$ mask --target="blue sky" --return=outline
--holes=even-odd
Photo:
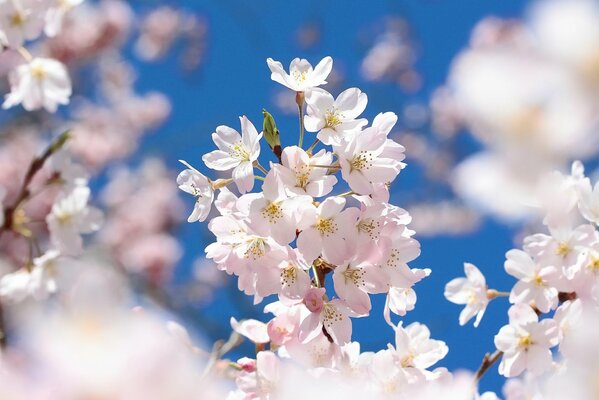
[[[267,0],[262,1],[220,0],[198,2],[189,0],[174,3],[203,15],[209,23],[207,50],[201,70],[185,77],[172,60],[140,66],[138,87],[141,91],[156,90],[166,93],[172,100],[173,112],[169,122],[158,132],[146,139],[142,153],[161,155],[172,168],[179,169],[176,160],[181,158],[199,166],[201,155],[214,147],[209,136],[218,124],[238,126],[238,116],[244,114],[260,127],[262,107],[272,111],[283,131],[297,132],[296,118],[279,116],[271,100],[277,84],[271,81],[265,61],[269,56],[286,64],[297,55],[315,62],[330,54],[345,70],[344,87],[358,86],[369,94],[370,103],[365,116],[370,118],[382,111],[400,112],[406,102],[427,101],[432,91],[444,81],[453,57],[467,44],[471,29],[483,16],[519,17],[526,3],[520,0],[468,0],[310,1],[298,2]],[[433,274],[416,286],[418,301],[416,310],[406,316],[405,323],[420,321],[428,325],[434,337],[448,342],[450,352],[442,364],[452,370],[459,368],[477,369],[485,352],[493,350],[493,336],[506,321],[507,300],[499,299],[492,303],[479,328],[459,327],[457,320],[461,308],[446,301],[442,295],[445,282],[463,274],[463,262],[468,261],[477,265],[487,277],[490,286],[503,290],[509,289],[514,281],[503,272],[504,253],[511,248],[515,228],[486,219],[480,230],[470,235],[421,239],[422,255],[411,266],[432,268]],[[382,84],[368,84],[359,76],[359,63],[365,51],[356,38],[359,32],[377,27],[386,15],[402,16],[411,23],[412,33],[419,46],[420,58],[415,66],[424,77],[423,90],[407,96]],[[373,315],[369,319],[355,320],[354,337],[362,343],[364,350],[379,350],[393,340],[393,334],[382,318],[383,296],[374,301]],[[181,226],[180,233],[186,247],[186,256],[181,266],[183,276],[194,258],[202,252],[209,239],[201,225]],[[294,41],[295,31],[307,21],[317,21],[322,28],[322,41],[307,52],[301,50]],[[408,152],[408,167],[397,180],[403,191],[418,183],[418,167],[411,166]],[[229,299],[223,299],[204,312],[216,318],[227,319],[232,312]],[[494,368],[482,382],[482,389],[500,390],[501,381]],[[476,145],[465,140],[466,152],[475,151]],[[395,195],[391,201],[401,206],[403,200]],[[377,94],[384,94],[384,100],[377,100]],[[238,318],[248,317],[237,313]]]

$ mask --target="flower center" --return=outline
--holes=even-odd
[[[531,345],[535,344],[534,343],[530,334],[520,337],[519,342],[519,346],[523,347],[526,351]]]
[[[335,322],[339,322],[342,320],[343,316],[339,311],[329,304],[324,304],[322,311],[323,319],[323,324],[325,328],[330,328]]]
[[[365,283],[363,276],[364,276],[364,270],[359,268],[355,268],[349,267],[343,272],[344,279],[345,277],[346,282],[351,281],[354,285],[359,286],[364,285]]]
[[[591,261],[587,266],[587,267],[591,272],[596,274],[597,273],[599,272],[599,258],[595,257],[593,257],[592,256]]]
[[[295,284],[295,283],[297,279],[297,273],[296,269],[292,264],[288,264],[287,268],[282,269],[280,275],[282,284],[287,286]]]
[[[302,83],[306,80],[307,76],[307,71],[303,71],[301,72],[297,70],[296,70],[292,72],[292,73],[293,78],[295,79],[297,83],[301,84]]]
[[[360,220],[360,221],[357,226],[359,232],[362,232],[367,234],[371,237],[369,238],[375,239],[376,237],[376,231],[380,224],[378,221],[374,221],[371,217],[366,219]]]
[[[320,235],[328,236],[336,232],[337,232],[338,228],[337,225],[333,219],[324,219],[320,218],[317,223],[315,227],[322,234]]]
[[[19,27],[23,26],[25,22],[25,18],[23,14],[17,11],[15,13],[10,16],[10,25],[13,27]]]
[[[325,114],[325,128],[335,128],[341,124],[341,119],[339,119],[343,116],[334,108],[330,108]]]
[[[564,242],[560,242],[562,243],[559,243],[555,251],[556,255],[558,255],[564,257],[570,253],[571,249],[568,243]]]
[[[281,217],[282,219],[283,214],[282,210],[279,204],[275,202],[271,202],[263,209],[261,213],[264,218],[266,219],[272,224],[276,223]]]
[[[43,80],[45,78],[46,74],[46,72],[42,65],[34,65],[32,66],[31,67],[31,75],[35,78],[39,80]]]
[[[250,239],[245,252],[244,255],[245,258],[251,258],[252,260],[256,260],[264,256],[266,252],[265,249],[265,239],[258,237]]]
[[[369,168],[372,164],[373,157],[371,153],[363,150],[358,155],[354,157],[350,164],[351,170],[360,170],[364,169]]]
[[[235,158],[241,161],[249,161],[250,157],[250,155],[248,151],[243,146],[241,142],[239,142],[229,147],[230,148],[229,152],[231,156],[231,157]]]

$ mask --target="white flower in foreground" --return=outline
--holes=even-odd
[[[45,23],[44,32],[47,36],[52,37],[56,36],[62,28],[65,15],[73,8],[82,3],[84,0],[52,0],[51,4],[46,13],[45,18]]]
[[[324,90],[320,89],[313,90],[306,96],[307,110],[307,114],[304,118],[305,129],[310,132],[318,132],[317,138],[323,143],[327,145],[340,145],[345,133],[366,125],[367,119],[357,119],[359,115],[363,112],[367,104],[367,95],[357,88],[351,88],[343,91],[335,100],[331,94]]]
[[[508,377],[518,376],[526,369],[537,376],[552,367],[552,355],[550,349],[558,344],[559,338],[559,329],[557,323],[549,318],[539,322],[537,315],[530,306],[523,304],[516,304],[509,309],[509,325],[503,326],[495,337],[494,341],[496,348],[504,353],[499,368],[499,374]]]
[[[90,196],[90,188],[83,186],[78,186],[68,192],[64,192],[60,194],[53,205],[51,213],[46,218],[52,242],[59,249],[62,254],[69,255],[78,255],[82,250],[83,242],[80,234],[91,233],[98,230],[102,222],[102,215],[101,211],[88,205],[88,201]]]
[[[55,112],[59,105],[65,105],[69,103],[69,99],[72,93],[71,82],[66,67],[61,63],[55,60],[46,58],[35,58],[28,63],[17,67],[9,73],[9,79],[11,88],[11,92],[7,95],[3,104],[3,108],[7,109],[20,104],[28,111],[38,110],[44,108],[49,112]]]
[[[395,356],[400,365],[404,368],[415,368],[424,370],[432,366],[447,355],[448,351],[448,347],[443,341],[431,339],[429,330],[425,325],[415,322],[405,327],[398,325],[395,329]]]
[[[254,183],[253,163],[257,160],[260,154],[260,144],[259,142],[262,137],[262,133],[259,134],[253,124],[244,116],[240,117],[241,125],[241,136],[235,129],[225,126],[220,126],[216,128],[216,132],[212,134],[212,139],[219,149],[206,154],[201,158],[209,168],[220,171],[227,171],[233,169],[232,176],[240,192],[245,193],[252,190]]]
[[[179,189],[194,196],[196,200],[193,211],[188,218],[188,222],[203,221],[206,219],[210,211],[214,196],[214,192],[211,184],[207,177],[202,174],[185,161],[181,160],[179,161],[188,168],[180,173],[177,178],[177,182]]]
[[[289,74],[286,73],[281,63],[270,58],[266,60],[271,73],[271,79],[297,92],[304,92],[316,87],[327,83],[326,80],[332,69],[333,61],[331,57],[327,56],[318,63],[315,68],[305,59],[295,58],[291,63],[289,69]]]
[[[56,292],[57,286],[55,279],[56,261],[60,256],[59,252],[55,250],[50,250],[40,257],[34,259],[31,268],[22,268],[14,272],[3,276],[0,282],[0,296],[19,302],[30,296],[38,300],[43,299]]]
[[[18,48],[22,46],[25,40],[31,40],[35,39],[41,34],[43,27],[43,9],[38,2],[30,0],[10,0],[6,1],[0,1],[0,43],[4,40],[9,47],[14,48]]]
[[[543,266],[533,260],[530,255],[523,251],[518,249],[514,249],[507,252],[505,264],[505,269],[507,273],[519,279],[515,286],[512,289],[509,299],[511,303],[525,303],[534,306],[542,312],[545,313],[558,306],[558,291],[551,284],[558,274],[558,270],[553,266]]]
[[[487,284],[484,276],[477,267],[469,263],[464,263],[464,269],[466,277],[455,278],[446,284],[444,294],[448,301],[457,304],[464,304],[465,307],[460,314],[459,319],[460,325],[464,325],[476,315],[474,326],[477,328],[483,316],[489,301],[487,295]]]

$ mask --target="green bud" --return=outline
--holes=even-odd
[[[275,121],[272,115],[267,111],[263,108],[263,112],[264,120],[263,127],[264,137],[273,152],[277,157],[280,162],[282,152],[279,129],[278,131]]]

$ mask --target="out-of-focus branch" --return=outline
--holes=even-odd
[[[490,368],[492,366],[500,359],[504,352],[497,350],[493,353],[486,353],[479,368],[476,373],[475,378],[475,382],[479,383],[478,382],[482,377]]]

